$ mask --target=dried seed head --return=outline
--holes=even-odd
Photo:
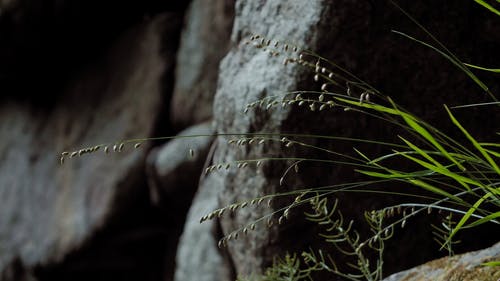
[[[116,152],[118,148],[118,145],[116,144],[114,145],[113,146],[113,151]]]
[[[406,219],[404,219],[401,224],[401,228],[404,228],[406,223]]]
[[[328,78],[332,79],[334,74],[332,73],[334,72],[330,72],[328,75]]]
[[[194,150],[193,149],[189,149],[189,154],[192,159],[194,156]]]
[[[284,216],[280,216],[278,220],[278,224],[282,224],[285,218]]]
[[[61,156],[60,159],[60,164],[63,165],[64,164],[64,160],[65,160],[64,156]]]
[[[265,141],[265,139],[261,139],[258,143],[259,144],[263,144]]]
[[[319,109],[319,111],[321,111],[325,109],[327,105],[326,104],[322,104]]]
[[[309,107],[311,111],[315,111],[316,109],[316,105],[313,101],[309,106]]]
[[[322,67],[321,70],[322,73],[326,73],[327,71],[325,67]]]
[[[136,149],[140,147],[142,143],[137,143],[134,145],[134,149],[135,147]]]
[[[107,155],[109,152],[109,147],[107,146],[104,147],[104,151]]]
[[[319,81],[319,75],[317,74],[315,75],[314,76],[314,81],[317,81],[315,82]]]
[[[298,164],[295,164],[294,167],[295,172],[298,173],[299,172],[299,168]]]
[[[297,46],[294,46],[293,49],[294,52],[297,52],[298,50]]]
[[[118,148],[118,151],[121,152],[124,147],[124,143],[121,143]]]
[[[225,208],[221,209],[217,212],[218,219],[219,218],[220,218],[223,214],[225,210]]]
[[[79,152],[75,151],[71,153],[69,157],[71,158],[79,154],[77,153]]]
[[[260,166],[262,162],[260,160],[256,162],[256,166],[259,167]]]
[[[323,94],[321,94],[318,98],[319,101],[322,102],[324,101],[325,95]],[[324,87],[326,84],[323,84]],[[323,87],[322,88],[323,90]]]

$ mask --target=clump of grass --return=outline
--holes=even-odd
[[[305,213],[305,217],[325,228],[319,237],[332,245],[342,254],[354,257],[355,263],[348,264],[353,271],[345,272],[334,260],[330,254],[321,249],[312,250],[277,258],[273,267],[269,268],[263,276],[253,276],[259,280],[298,280],[311,279],[314,272],[323,271],[351,280],[381,280],[383,276],[383,255],[386,241],[391,238],[398,227],[404,228],[410,219],[419,214],[430,214],[434,211],[447,213],[441,225],[433,225],[434,238],[449,255],[453,255],[453,247],[457,242],[454,237],[463,229],[473,228],[486,223],[500,224],[500,170],[498,162],[500,143],[478,141],[462,124],[453,109],[444,105],[444,109],[455,129],[462,134],[462,138],[453,138],[400,106],[396,101],[333,62],[307,50],[259,35],[253,35],[246,43],[275,57],[283,57],[283,65],[297,64],[312,71],[320,90],[297,91],[267,97],[251,102],[243,110],[244,114],[256,108],[271,110],[292,106],[314,112],[332,110],[353,111],[402,129],[406,134],[393,143],[369,139],[359,139],[327,135],[254,133],[236,134],[217,134],[213,136],[232,136],[228,143],[237,148],[276,142],[281,143],[283,149],[298,146],[322,152],[323,158],[287,157],[268,155],[253,159],[242,159],[227,163],[216,163],[205,168],[205,174],[224,169],[259,168],[263,163],[271,161],[282,161],[288,164],[279,181],[279,185],[286,185],[285,177],[293,172],[299,173],[299,166],[311,162],[318,162],[324,165],[347,165],[368,178],[364,181],[337,183],[325,186],[310,187],[260,196],[219,208],[201,217],[200,222],[218,218],[225,214],[262,204],[271,205],[272,200],[283,197],[290,197],[290,203],[229,233],[218,242],[220,248],[244,235],[248,234],[261,224],[267,227],[287,222],[291,209],[304,205],[310,205],[312,211]],[[337,200],[331,207],[328,200],[339,192],[368,192],[401,196],[403,202],[365,213],[365,220],[372,232],[369,237],[362,237],[353,227],[355,222],[346,220],[337,208]],[[431,37],[436,46],[400,32],[396,33],[436,51],[468,75],[493,100],[487,105],[499,105],[498,100],[485,84],[470,71],[469,67],[492,72],[497,70],[463,63],[422,26],[402,10],[411,19]],[[135,148],[145,141],[172,138],[158,138],[129,140],[109,145],[98,145],[70,152],[63,152],[60,160],[95,152],[101,149],[120,152],[128,142],[136,143]],[[352,142],[355,155],[307,143],[306,139],[323,139]],[[392,152],[372,158],[354,147],[360,143],[388,147]],[[374,187],[390,181],[419,188],[419,192],[397,192],[378,189]],[[407,170],[392,166],[395,160],[415,169]],[[370,263],[365,251],[374,251],[378,259]]]

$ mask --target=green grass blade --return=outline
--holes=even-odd
[[[437,48],[425,42],[415,38],[402,32],[397,31],[393,30],[392,32],[393,32],[404,37],[423,45],[435,51],[441,55],[452,63],[465,73],[479,86],[495,101],[497,101],[496,97],[492,94],[487,86],[474,74],[460,61],[454,58]]]
[[[487,266],[491,266],[495,267],[500,266],[500,261],[492,261],[488,262],[482,263],[482,265]]]
[[[494,220],[498,218],[500,218],[500,211],[494,213],[477,220],[476,221],[465,226],[462,227],[464,228],[468,228],[475,227],[484,223],[486,223],[492,220]]]
[[[475,2],[492,12],[499,16],[500,16],[500,11],[499,11],[489,4],[482,0],[474,0]]]
[[[471,191],[471,189],[468,185],[468,184],[472,184],[480,187],[484,186],[482,184],[468,177],[461,176],[457,174],[450,171],[442,166],[441,167],[435,166],[429,163],[411,156],[403,154],[402,156],[407,158],[420,165],[428,169],[446,176],[453,179],[463,186],[469,191]]]
[[[455,234],[458,232],[471,216],[486,199],[492,195],[491,193],[488,193],[476,201],[472,207],[468,210],[454,228],[450,234],[447,240],[442,246],[441,248],[442,248],[448,243],[450,243]]]
[[[490,156],[486,150],[476,141],[460,123],[454,116],[446,105],[445,104],[445,108],[448,113],[449,116],[452,121],[462,132],[469,140],[474,146],[483,156],[485,159],[500,176],[500,169],[496,163]]]
[[[500,73],[500,69],[488,68],[483,67],[471,64],[464,63],[464,65],[468,66],[469,67],[485,71],[497,73]]]
[[[457,202],[464,203],[465,203],[462,199],[439,188],[425,182],[421,180],[415,179],[410,179],[409,182],[417,186],[425,189],[436,194],[449,198]]]
[[[433,158],[427,153],[409,141],[404,138],[400,136],[400,140],[401,139],[412,149],[419,154],[432,163],[436,166],[442,168],[444,168],[438,161]]]

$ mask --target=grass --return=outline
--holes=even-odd
[[[282,224],[289,220],[290,211],[301,206],[309,206],[311,211],[304,214],[307,219],[321,226],[323,230],[317,237],[332,245],[341,254],[352,257],[355,262],[347,265],[350,269],[346,271],[323,249],[314,249],[276,259],[275,265],[260,276],[242,277],[241,280],[301,280],[312,279],[315,272],[327,272],[349,280],[381,280],[383,276],[385,242],[392,237],[397,227],[405,227],[409,219],[420,214],[429,214],[434,211],[446,213],[440,225],[433,225],[434,238],[449,255],[453,254],[453,246],[460,241],[454,239],[461,230],[477,227],[485,223],[500,224],[500,142],[481,142],[464,127],[454,109],[476,106],[500,106],[497,96],[470,70],[475,69],[496,74],[500,70],[464,63],[458,58],[421,25],[395,3],[392,3],[430,37],[431,44],[398,31],[393,32],[418,44],[433,50],[448,60],[478,85],[479,89],[490,97],[491,102],[449,107],[443,104],[443,110],[459,137],[453,137],[400,106],[397,102],[337,64],[312,52],[289,45],[281,45],[259,35],[252,36],[247,43],[274,56],[284,56],[284,64],[298,64],[314,72],[314,80],[322,85],[320,90],[294,91],[282,96],[269,96],[248,104],[243,112],[258,108],[269,110],[279,107],[294,106],[313,112],[340,109],[368,116],[383,123],[400,128],[405,134],[395,143],[375,140],[326,135],[254,133],[236,134],[216,134],[216,136],[232,136],[228,143],[235,146],[261,145],[269,142],[282,143],[284,149],[295,146],[321,151],[323,158],[262,156],[254,159],[244,159],[226,163],[216,163],[205,168],[205,174],[224,169],[237,169],[258,168],[263,162],[280,161],[288,164],[281,177],[279,185],[283,185],[287,175],[300,172],[300,166],[308,162],[347,166],[366,177],[364,181],[346,182],[269,194],[224,206],[202,217],[200,222],[217,218],[240,209],[271,202],[279,198],[291,198],[290,203],[231,232],[219,241],[220,248],[242,235],[246,235],[260,224],[270,226],[274,223]],[[386,194],[403,198],[401,203],[365,212],[365,220],[372,233],[364,237],[354,229],[352,221],[347,221],[338,207],[342,203],[332,199],[339,192]],[[132,144],[137,148],[145,141],[176,138],[177,137],[128,140],[116,143],[98,145],[70,152],[62,152],[61,163],[68,158],[95,152],[101,149],[106,152],[119,152]],[[351,142],[355,154],[333,150],[307,141],[320,139]],[[383,146],[389,149],[389,153],[372,158],[355,147],[359,144]],[[394,183],[418,188],[419,192],[385,190],[374,187],[384,183]],[[496,14],[500,15],[494,7],[483,1],[474,1]],[[378,260],[371,263],[367,257],[366,252],[374,253]],[[497,260],[484,265],[499,266]],[[402,169],[392,163],[405,163]],[[491,132],[493,137],[500,132]]]

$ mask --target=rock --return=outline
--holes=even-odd
[[[217,225],[217,220],[206,221],[200,224],[200,218],[205,215],[213,211],[218,205],[218,196],[223,187],[223,182],[213,182],[221,179],[220,178],[210,177],[202,182],[196,194],[188,214],[182,235],[179,242],[176,260],[176,269],[174,277],[174,281],[189,281],[193,280],[202,281],[231,281],[236,279],[233,275],[232,268],[218,248],[217,245],[217,237],[221,235],[216,235]]]
[[[93,155],[84,155],[69,160],[67,156],[63,165],[58,164],[61,151],[78,149],[82,146],[149,136],[153,133],[155,122],[162,108],[164,86],[162,79],[166,73],[173,71],[173,54],[176,46],[162,45],[163,37],[176,36],[175,19],[179,17],[172,14],[157,17],[123,33],[102,58],[88,61],[85,69],[72,78],[62,98],[48,107],[43,107],[25,100],[7,99],[0,103],[0,133],[2,141],[0,145],[0,214],[0,274],[15,265],[17,272],[60,262],[68,254],[78,249],[128,204],[142,187],[144,162],[148,146],[145,142],[140,149],[134,149],[134,143],[125,143],[124,153],[112,153],[105,155],[102,148]],[[17,280],[15,276],[11,278],[7,276],[1,280]]]
[[[214,129],[211,122],[206,122],[189,128],[179,133],[180,138],[173,139],[162,147],[154,149],[148,157],[148,173],[149,175],[151,200],[157,205],[161,204],[162,199],[170,200],[176,198],[173,203],[189,204],[197,190],[199,178],[201,175],[206,158],[213,140]],[[182,136],[200,136],[191,138],[182,138]]]
[[[190,5],[185,20],[185,25],[182,32],[179,50],[177,57],[176,76],[174,92],[171,104],[171,119],[174,126],[178,128],[182,128],[208,120],[212,117],[212,105],[217,83],[219,63],[228,50],[229,40],[234,14],[234,0],[216,0],[212,1],[194,0]]]
[[[315,48],[318,22],[322,21],[324,6],[323,1],[293,1],[287,2],[270,0],[265,2],[251,1],[238,1],[236,5],[236,16],[231,40],[238,44],[223,60],[220,68],[218,89],[214,103],[214,112],[218,133],[242,134],[260,132],[279,133],[291,112],[289,108],[266,111],[261,109],[251,110],[246,115],[242,114],[246,105],[262,98],[297,89],[302,71],[296,64],[285,67],[282,63],[284,57],[293,55],[292,46],[288,54],[282,50],[284,55],[278,57],[270,56],[268,52],[245,45],[244,41],[252,34],[265,34],[267,38],[292,42],[304,47]],[[263,195],[279,191],[280,170],[286,166],[272,162],[255,169],[255,165],[242,169],[236,169],[234,161],[244,159],[253,159],[262,155],[283,155],[281,142],[268,142],[264,145],[250,145],[239,148],[227,143],[229,137],[219,137],[213,163],[231,163],[234,167],[227,171],[213,172],[208,178],[222,178],[208,181],[224,184],[219,203],[224,206]],[[269,229],[260,224],[256,230],[234,242],[230,240],[228,248],[238,275],[257,274],[272,263],[273,257],[283,252],[279,241],[277,228]],[[225,234],[246,225],[272,211],[266,207],[260,206],[255,209],[251,208],[239,210],[234,216],[221,218],[221,223]],[[285,250],[293,252],[294,246]],[[271,19],[273,24],[266,25]]]
[[[429,280],[436,281],[467,281],[471,280],[492,281],[496,281],[500,280],[500,267],[485,266],[481,263],[500,260],[500,242],[495,245],[486,249],[450,257],[441,258],[402,272],[394,274],[384,279],[383,281],[425,281]]]

